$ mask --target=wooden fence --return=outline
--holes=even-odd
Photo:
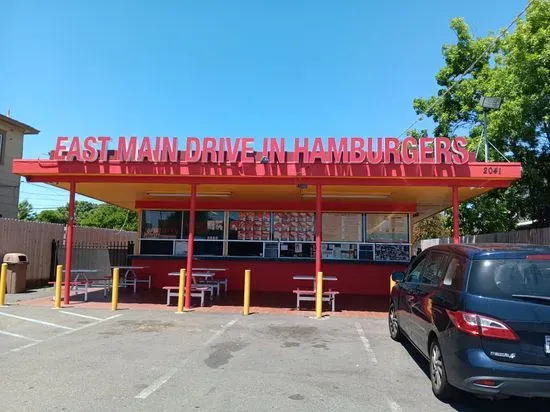
[[[544,228],[523,230],[507,232],[476,235],[465,235],[460,238],[461,243],[504,243],[527,244],[550,245],[550,227],[548,228]],[[452,238],[442,238],[438,239],[421,240],[421,247],[423,250],[431,246],[442,244],[448,244],[452,243]]]
[[[65,225],[48,223],[22,221],[15,219],[8,219],[0,218],[0,258],[3,258],[4,254],[12,252],[26,254],[30,263],[27,269],[27,284],[32,285],[43,284],[50,279],[52,260],[52,241],[63,242],[65,234]],[[93,228],[76,226],[74,232],[74,241],[79,243],[108,244],[136,241],[136,233],[132,232]]]

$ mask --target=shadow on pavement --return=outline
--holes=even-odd
[[[506,411],[519,410],[523,409],[527,411],[550,411],[550,399],[511,398],[502,400],[493,400],[481,399],[473,395],[463,392],[461,392],[457,401],[449,403],[449,406],[460,412],[479,411],[497,411],[501,412]],[[404,341],[402,345],[426,376],[429,381],[429,363],[409,341]]]

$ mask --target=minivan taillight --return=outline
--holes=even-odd
[[[475,336],[508,340],[519,340],[519,338],[511,328],[502,321],[482,315],[460,311],[454,311],[446,310],[449,316],[456,328],[465,333]]]

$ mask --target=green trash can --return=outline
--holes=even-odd
[[[25,254],[17,253],[7,253],[3,259],[3,263],[8,263],[7,280],[7,293],[10,294],[26,292],[26,277],[28,262],[27,256]]]

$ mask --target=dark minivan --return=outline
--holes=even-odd
[[[512,396],[535,397],[550,397],[550,247],[527,245],[498,244],[490,245],[440,245],[429,248],[416,257],[405,273],[393,273],[392,278],[396,284],[392,291],[389,312],[390,336],[396,341],[405,336],[430,361],[430,376],[434,395],[443,400],[449,400],[456,394],[458,389],[493,398]]]

